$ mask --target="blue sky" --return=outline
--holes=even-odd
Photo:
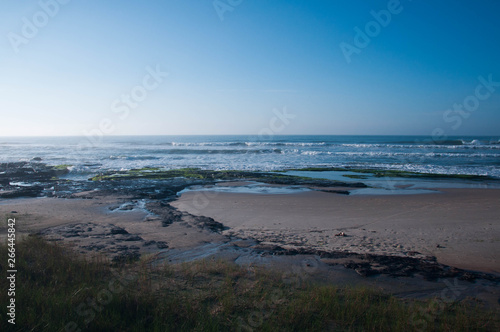
[[[3,1],[0,7],[0,136],[102,134],[106,135],[257,134],[269,126],[278,111],[294,115],[276,134],[403,134],[430,135],[437,130],[446,135],[500,135],[500,82],[500,32],[500,1],[399,1],[267,0],[173,0],[153,1],[43,0],[39,1]],[[356,44],[357,30],[365,34],[367,25],[375,30],[368,31],[369,45]],[[390,21],[377,24],[371,11],[378,13],[383,10],[390,14]],[[347,59],[341,47],[342,43],[359,48]],[[493,82],[487,87],[479,87],[481,99],[474,96],[480,84],[479,76]],[[466,102],[473,111],[460,111],[452,105]],[[158,71],[157,80],[149,76],[151,71]],[[122,102],[126,95],[132,96],[128,104]]]

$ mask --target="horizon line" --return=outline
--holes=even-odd
[[[102,139],[116,137],[155,137],[178,136],[253,136],[258,137],[261,135],[255,134],[125,134],[123,135],[106,135],[98,136]],[[303,136],[395,136],[418,137],[432,137],[432,135],[426,134],[276,134],[271,137]],[[54,138],[70,137],[79,138],[86,138],[86,135],[14,135],[16,136],[8,135],[0,135],[0,138]],[[500,136],[500,134],[465,134],[463,135],[452,135],[446,136],[440,140],[446,139],[450,137],[477,137]]]

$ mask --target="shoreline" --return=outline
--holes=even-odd
[[[300,270],[304,262],[313,262],[320,268],[311,278],[324,282],[342,285],[353,284],[379,288],[394,294],[413,297],[438,296],[438,292],[446,288],[446,282],[460,282],[462,298],[470,296],[494,306],[500,296],[500,262],[495,256],[499,241],[500,189],[441,189],[439,193],[404,195],[345,195],[361,186],[327,180],[264,175],[263,189],[281,189],[292,186],[309,188],[306,192],[274,194],[229,193],[209,191],[214,186],[239,187],[255,183],[254,172],[206,173],[224,177],[223,181],[197,178],[198,173],[191,173],[190,177],[145,179],[139,174],[134,178],[80,182],[43,178],[53,189],[43,198],[28,198],[24,197],[0,199],[0,215],[16,217],[19,235],[39,234],[47,240],[61,243],[84,255],[104,256],[109,261],[118,263],[137,260],[145,256],[155,257],[158,262],[165,261],[174,263],[209,258],[220,258],[248,266],[259,265],[283,269]],[[179,198],[177,193],[194,186],[202,191],[188,190]],[[0,239],[6,237],[6,229],[0,226]],[[42,182],[38,194],[48,193]],[[37,172],[38,179],[44,173]]]
[[[84,255],[103,255],[113,262],[124,262],[150,255],[158,262],[180,263],[210,258],[227,260],[245,266],[259,265],[276,270],[295,272],[304,270],[304,262],[312,263],[315,268],[314,273],[307,273],[306,277],[321,283],[343,285],[358,285],[377,288],[401,297],[422,298],[437,296],[453,282],[461,286],[459,299],[473,297],[494,308],[500,295],[500,275],[492,268],[478,269],[446,263],[440,256],[425,252],[410,253],[405,246],[403,254],[369,252],[361,250],[331,250],[315,246],[299,246],[290,241],[276,241],[260,228],[255,234],[251,228],[242,234],[237,234],[245,225],[236,226],[224,220],[212,218],[208,210],[198,215],[184,211],[186,198],[194,202],[188,195],[168,203],[160,201],[145,202],[129,196],[104,194],[97,192],[76,193],[72,198],[21,198],[0,201],[0,214],[9,215],[14,209],[20,235],[37,234],[50,241],[56,241]],[[255,200],[262,199],[272,203],[273,197],[281,202],[306,195],[320,195],[336,200],[348,198],[356,201],[388,199],[385,197],[348,196],[321,192],[309,192],[298,194],[270,195],[251,195]],[[244,198],[247,202],[249,194],[219,194],[210,196],[210,206],[215,207],[222,201],[233,203],[235,198]],[[342,241],[355,239],[355,229],[343,227],[347,236],[333,238]],[[291,227],[286,231],[296,236],[305,233]],[[491,189],[467,190],[471,196]],[[239,207],[235,207],[236,215],[245,216],[244,211]],[[451,192],[438,197],[443,197],[464,194]],[[207,192],[191,192],[191,195],[201,194],[206,198]],[[317,235],[321,229],[313,228],[310,233]],[[0,237],[5,237],[4,230],[0,228]],[[288,205],[288,215],[293,214]],[[410,198],[406,195],[393,197]],[[261,206],[259,212],[267,211]],[[176,208],[179,203],[184,209]],[[308,225],[300,225],[305,229]]]

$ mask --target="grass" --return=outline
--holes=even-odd
[[[404,301],[369,289],[314,285],[298,278],[284,278],[281,274],[253,267],[245,268],[222,261],[209,259],[192,263],[151,265],[154,257],[146,257],[135,263],[113,266],[105,258],[84,259],[73,254],[67,249],[36,237],[29,237],[17,243],[16,251],[17,257],[16,304],[17,308],[16,325],[7,324],[3,317],[0,327],[1,331],[59,331],[80,329],[84,331],[324,331],[414,331],[421,325],[420,316],[425,317],[426,331],[494,331],[500,329],[498,319],[494,314],[463,303],[437,307],[432,301]],[[0,302],[4,309],[8,299],[5,291],[8,287],[6,277],[0,278]],[[1,272],[6,270],[7,248],[4,244],[0,249]]]

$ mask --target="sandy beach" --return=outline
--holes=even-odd
[[[18,236],[26,236],[30,234],[40,234],[49,240],[59,242],[70,246],[78,252],[89,255],[102,254],[109,258],[133,256],[154,253],[167,248],[191,248],[207,242],[215,242],[224,241],[222,236],[209,230],[196,227],[196,220],[187,216],[184,221],[173,223],[167,228],[163,226],[161,216],[152,214],[144,209],[139,201],[126,196],[100,196],[96,198],[88,198],[89,193],[75,194],[73,199],[57,198],[22,198],[0,201],[0,214],[16,218],[16,232]],[[0,227],[0,238],[5,240],[7,233],[6,227]]]
[[[148,256],[174,263],[204,258],[223,259],[245,266],[259,265],[300,274],[326,284],[347,285],[361,285],[386,291],[399,296],[416,298],[438,296],[453,283],[460,286],[460,298],[473,297],[494,308],[500,294],[497,284],[500,268],[497,255],[499,243],[500,190],[484,189],[446,189],[433,194],[372,196],[348,195],[314,191],[291,194],[245,194],[204,191],[191,191],[172,201],[138,199],[129,195],[111,194],[105,191],[87,191],[74,193],[67,198],[24,198],[4,199],[0,201],[0,214],[15,218],[18,237],[35,234],[69,247],[81,254],[92,256],[98,255],[116,262]],[[0,238],[6,238],[6,227],[0,227]],[[237,187],[240,183],[228,183]]]
[[[133,199],[129,196],[111,195],[97,196],[92,192],[74,193],[71,199],[55,198],[19,198],[0,201],[0,214],[17,218],[18,234],[41,233],[55,241],[63,240],[74,245],[82,252],[100,251],[116,254],[116,245],[124,251],[131,248],[139,254],[154,252],[159,249],[186,249],[209,243],[225,243],[231,238],[248,239],[289,249],[298,249],[423,258],[434,255],[439,263],[463,269],[500,274],[498,254],[500,239],[500,189],[444,189],[432,194],[408,195],[342,195],[315,191],[276,195],[189,191],[165,208],[161,202],[151,202],[146,205],[144,201]],[[220,226],[217,232],[206,225],[207,220]],[[1,228],[0,235],[5,238],[6,228]],[[114,226],[126,231],[110,231]]]
[[[500,273],[498,254],[500,243],[500,190],[489,189],[444,189],[432,194],[374,196],[370,195],[348,196],[314,191],[288,195],[266,195],[219,193],[205,194],[206,204],[197,203],[201,194],[193,192],[186,193],[172,205],[193,214],[212,217],[230,228],[224,233],[243,238],[251,238],[290,247],[306,247],[329,251],[343,251],[389,255],[435,255],[439,262],[456,267],[495,273]],[[346,236],[334,236],[343,231]]]

